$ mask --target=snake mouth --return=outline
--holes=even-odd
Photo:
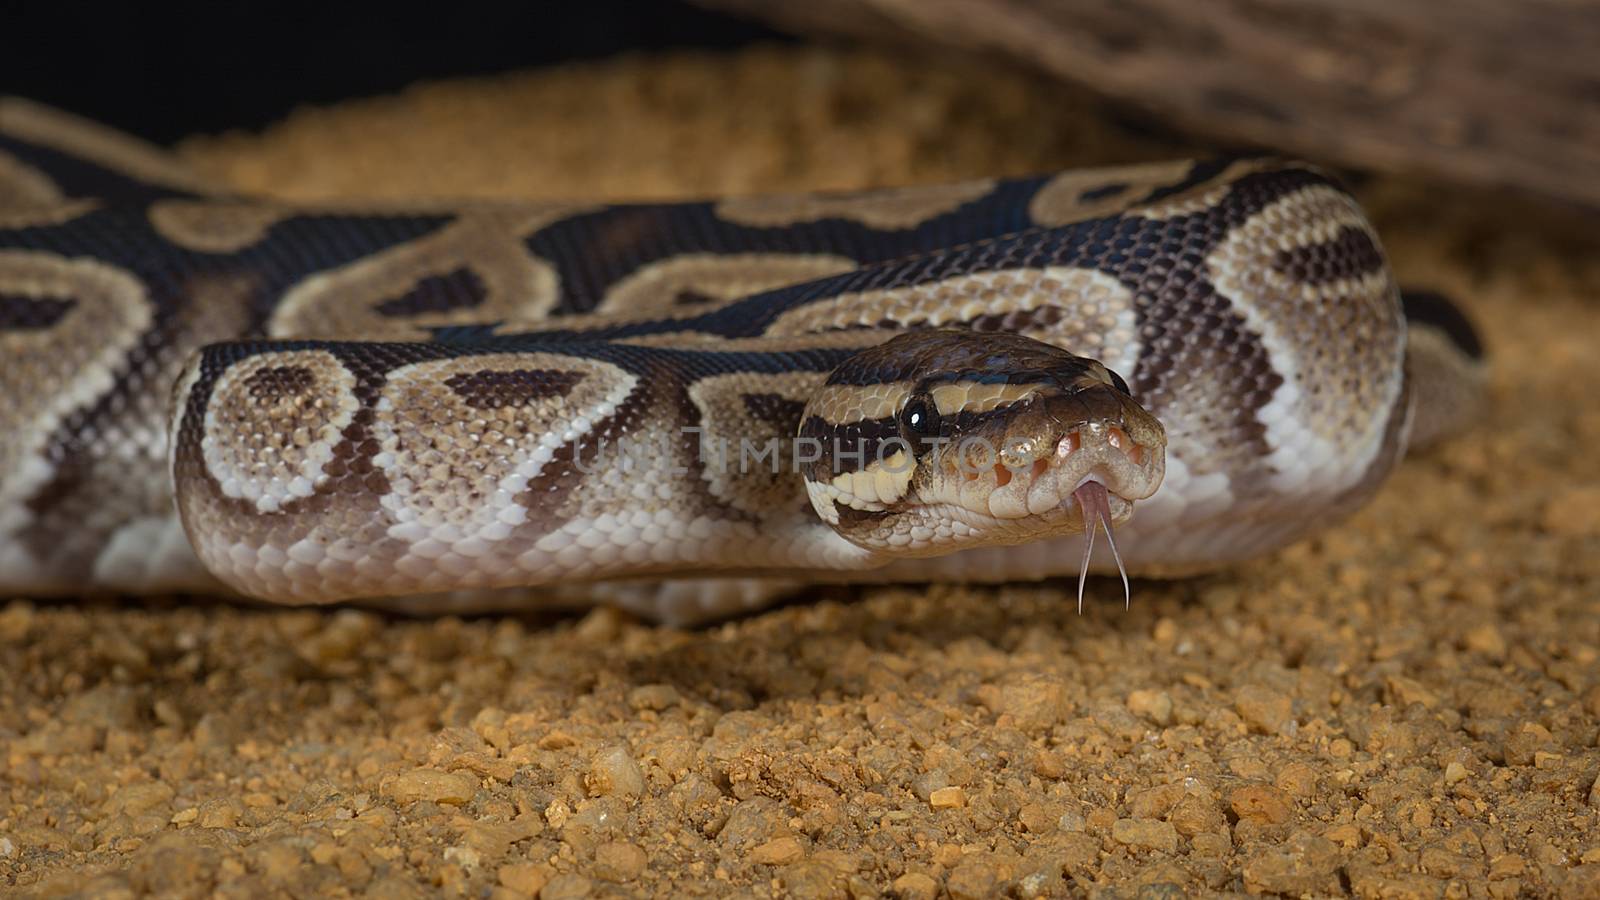
[[[1056,449],[1052,472],[1042,473],[1035,488],[1059,499],[1058,510],[1086,535],[1078,579],[1077,604],[1080,615],[1098,530],[1104,529],[1106,543],[1122,578],[1125,604],[1131,602],[1131,591],[1125,566],[1116,544],[1115,528],[1131,518],[1135,502],[1153,495],[1164,477],[1164,447],[1146,447],[1121,427],[1103,422],[1092,422],[1060,439]],[[1042,475],[1055,475],[1049,482]]]
[[[1072,429],[1052,440],[1020,442],[1001,454],[989,467],[962,466],[963,492],[970,508],[1001,521],[1039,518],[1051,531],[1071,531],[1087,519],[1084,488],[1092,483],[1102,489],[1105,497],[1094,505],[1097,516],[1103,512],[1107,525],[1123,524],[1131,517],[1135,502],[1154,494],[1164,477],[1164,447],[1155,441],[1136,439],[1125,426],[1103,421],[1091,421]],[[982,495],[969,495],[974,488]]]

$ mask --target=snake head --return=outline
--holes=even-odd
[[[1130,518],[1135,502],[1152,496],[1163,479],[1166,441],[1162,424],[1133,399],[1124,380],[1098,362],[1016,334],[934,330],[908,333],[854,355],[835,368],[805,409],[797,442],[816,456],[803,467],[810,499],[818,514],[853,544],[893,557],[931,556],[982,545],[1021,543],[1043,537],[1092,530],[1098,520],[1109,530]]]

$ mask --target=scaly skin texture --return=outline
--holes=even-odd
[[[1350,197],[1316,169],[1281,161],[1189,162],[838,196],[634,206],[433,206],[414,210],[304,209],[212,196],[157,153],[50,111],[10,101],[0,107],[0,387],[15,400],[0,417],[0,572],[20,591],[135,591],[213,586],[197,558],[236,589],[287,602],[607,578],[730,571],[807,578],[1029,578],[1076,572],[1075,536],[881,566],[813,513],[796,473],[718,471],[682,433],[794,435],[803,405],[838,364],[895,331],[934,327],[1015,332],[1097,360],[1125,376],[1133,397],[1166,427],[1167,479],[1118,534],[1133,572],[1197,571],[1263,553],[1337,520],[1373,493],[1404,450],[1413,394],[1442,398],[1429,428],[1448,431],[1475,398],[1474,361],[1451,339],[1407,349],[1406,317],[1378,242]],[[584,464],[604,442],[628,436],[665,442],[644,468]]]

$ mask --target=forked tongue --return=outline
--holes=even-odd
[[[1078,612],[1082,613],[1084,591],[1094,544],[1097,526],[1103,525],[1108,542],[1122,578],[1125,596],[1125,609],[1131,604],[1131,594],[1127,575],[1115,543],[1107,489],[1099,481],[1087,480],[1072,493],[1083,516],[1084,533],[1087,537],[1080,570],[1078,589]]]

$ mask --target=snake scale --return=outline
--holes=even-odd
[[[525,588],[513,602],[610,598],[662,619],[688,620],[740,610],[785,580],[1031,580],[1093,569],[1162,575],[1207,571],[1271,551],[1336,522],[1369,499],[1406,450],[1470,423],[1483,389],[1482,350],[1462,314],[1438,296],[1401,294],[1370,224],[1334,178],[1308,164],[1264,158],[1185,161],[901,189],[663,204],[417,204],[411,207],[298,207],[219,191],[138,140],[22,100],[3,100],[0,119],[0,590],[38,595],[230,590],[290,604],[418,595],[408,608],[438,611],[493,589]],[[1098,525],[1117,540],[1089,550]]]

